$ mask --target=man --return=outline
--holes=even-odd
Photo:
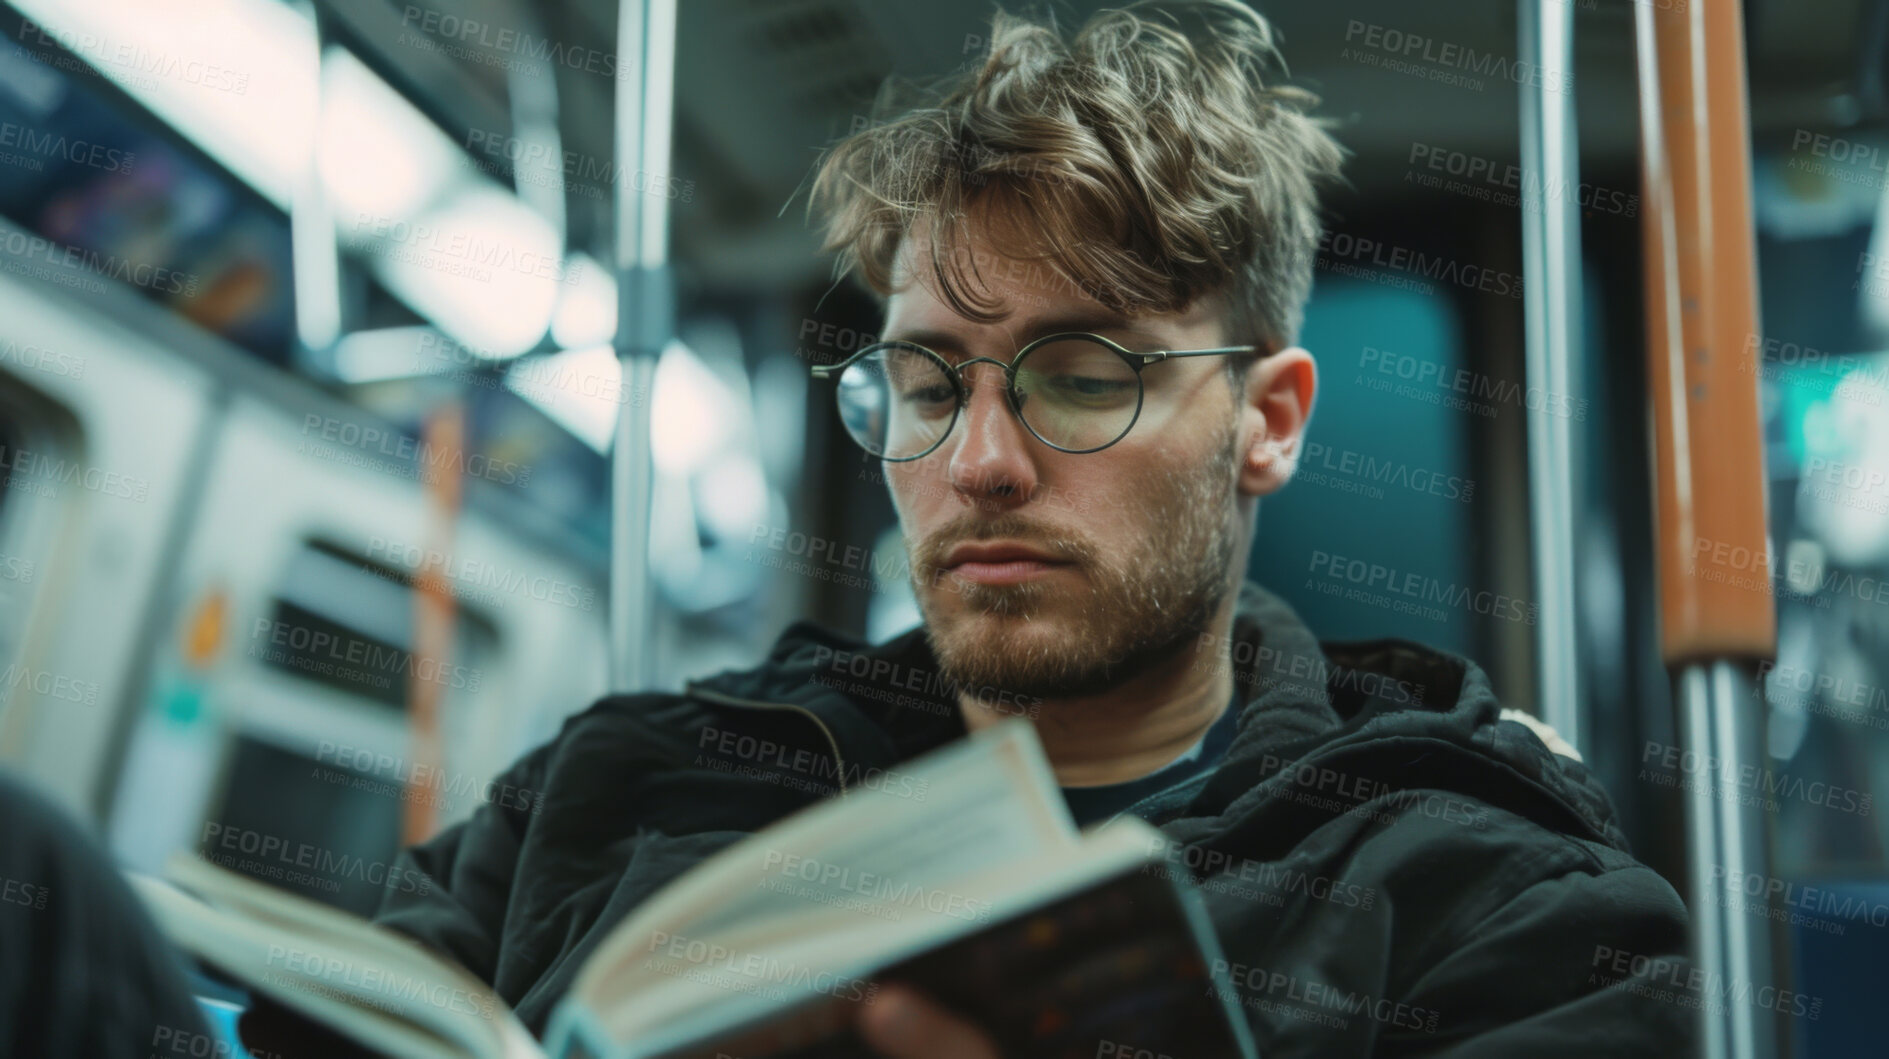
[[[1686,913],[1670,886],[1630,856],[1605,794],[1571,755],[1553,752],[1528,725],[1504,720],[1483,671],[1470,661],[1403,640],[1321,645],[1283,602],[1243,576],[1260,500],[1288,483],[1316,401],[1315,359],[1294,344],[1319,236],[1315,190],[1337,173],[1342,152],[1306,113],[1311,97],[1271,83],[1276,58],[1266,22],[1233,2],[1178,2],[1100,13],[1067,40],[1049,27],[998,15],[987,56],[930,104],[873,124],[827,153],[813,187],[833,249],[884,298],[886,340],[826,372],[852,436],[880,458],[907,543],[923,628],[872,646],[804,622],[790,627],[758,667],[693,683],[682,693],[612,697],[575,716],[499,781],[544,794],[535,811],[493,804],[402,857],[437,883],[424,894],[391,891],[378,920],[449,954],[488,982],[538,1032],[584,958],[633,907],[703,858],[834,791],[837,781],[887,769],[1009,716],[1029,716],[1079,822],[1137,815],[1163,830],[1165,865],[1200,882],[1238,1003],[1265,1056],[1675,1056],[1690,1047],[1689,1012],[1616,968],[1680,964]],[[857,1013],[859,1035],[880,1056],[980,1059],[996,1053],[974,1021],[891,985]],[[328,1053],[265,1006],[244,1023],[250,1045],[277,1054]],[[738,757],[746,736],[788,749],[763,762]]]
[[[832,762],[821,777],[884,770],[1010,715],[1029,714],[1079,822],[1132,813],[1163,828],[1169,866],[1198,875],[1246,1017],[1265,1055],[1673,1055],[1689,1045],[1687,1010],[1617,977],[1609,953],[1683,960],[1685,911],[1671,887],[1629,855],[1606,796],[1578,763],[1501,714],[1483,671],[1469,661],[1402,640],[1322,646],[1280,600],[1242,576],[1260,499],[1288,483],[1315,404],[1314,357],[1293,345],[1318,246],[1315,188],[1337,174],[1341,150],[1305,112],[1311,97],[1270,83],[1276,58],[1266,22],[1236,3],[1196,2],[1101,12],[1067,40],[1046,26],[998,15],[987,55],[931,103],[872,124],[826,154],[812,188],[833,249],[884,299],[886,340],[825,373],[852,436],[880,458],[910,554],[923,628],[873,647],[803,622],[788,629],[761,665],[666,693],[606,699],[516,765],[505,782],[546,793],[539,814],[489,807],[406,856],[440,885],[427,895],[391,893],[380,920],[453,954],[540,1029],[585,954],[628,910],[699,860],[822,796],[788,784],[716,770],[732,732],[794,749],[749,771],[790,771],[779,759]],[[860,1011],[860,1032],[881,1055],[977,1057],[992,1054],[977,1026],[908,991],[888,990]],[[941,674],[951,689],[934,710],[910,706],[912,674]]]

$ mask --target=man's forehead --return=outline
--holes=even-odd
[[[929,219],[921,218],[900,242],[893,269],[893,294],[888,298],[884,338],[899,338],[920,332],[933,336],[996,330],[1021,340],[1031,336],[1065,330],[1157,335],[1175,328],[1191,329],[1219,320],[1225,300],[1218,296],[1202,297],[1178,313],[1127,313],[1108,305],[1067,277],[1050,257],[1012,257],[997,244],[1018,245],[1007,237],[995,240],[986,225],[1010,223],[982,210],[980,216],[960,229],[958,238],[945,240],[945,265],[978,311],[995,315],[992,321],[972,319],[959,313],[945,296],[932,259],[933,245]]]
[[[1007,238],[1001,247],[986,225],[990,222],[980,218],[961,229],[958,238],[944,240],[942,247],[935,246],[928,221],[921,218],[901,241],[893,262],[893,290],[916,296],[949,312],[949,303],[940,287],[933,254],[940,253],[953,280],[967,288],[961,292],[976,302],[980,311],[991,311],[1006,319],[1022,315],[1034,308],[1056,306],[1065,309],[1086,306],[1101,314],[1109,309],[1065,275],[1051,256],[1015,257],[1003,249],[1017,244]]]

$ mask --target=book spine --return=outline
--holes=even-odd
[[[1258,1059],[1258,1050],[1245,1014],[1235,1001],[1236,993],[1234,985],[1224,974],[1215,970],[1226,965],[1216,929],[1206,908],[1204,898],[1194,886],[1182,880],[1170,878],[1170,883],[1175,890],[1181,907],[1205,961],[1213,987],[1211,991],[1220,1004],[1240,1052],[1241,1059]]]

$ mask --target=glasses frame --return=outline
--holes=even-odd
[[[1060,332],[1039,337],[1022,347],[1008,363],[989,357],[972,357],[954,365],[932,349],[908,341],[896,340],[878,342],[862,348],[837,364],[811,366],[813,379],[834,379],[862,358],[887,349],[906,349],[930,357],[950,380],[957,398],[950,422],[928,449],[909,457],[874,456],[885,462],[909,462],[930,455],[948,439],[970,398],[963,376],[964,370],[977,363],[994,363],[1006,373],[1005,396],[1012,414],[1036,440],[1057,451],[1073,454],[1088,454],[1112,447],[1128,435],[1138,421],[1145,398],[1145,383],[1141,375],[1148,366],[1177,358],[1261,352],[1261,346],[1243,345],[1186,350],[1133,351],[1101,335],[1083,332]],[[1094,342],[1112,351],[1132,368],[1137,382],[1137,398],[1134,414],[1118,436],[1101,445],[1085,449],[1069,449],[1050,441],[1037,432],[1021,413],[1020,397],[1016,384],[1016,367],[1034,350],[1050,342],[1078,339]]]

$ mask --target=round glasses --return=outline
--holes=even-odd
[[[1257,351],[1250,345],[1183,351],[1134,352],[1097,334],[1058,332],[1028,343],[1009,364],[987,357],[970,358],[954,366],[937,353],[911,342],[891,341],[870,345],[838,364],[812,367],[814,378],[837,378],[837,400],[841,420],[852,439],[871,455],[894,463],[917,459],[935,450],[948,436],[969,396],[962,373],[974,363],[989,362],[1005,370],[1008,405],[1033,436],[1058,451],[1079,454],[1105,449],[1125,437],[1140,415],[1145,395],[1141,372],[1149,365],[1174,357],[1221,355]]]

